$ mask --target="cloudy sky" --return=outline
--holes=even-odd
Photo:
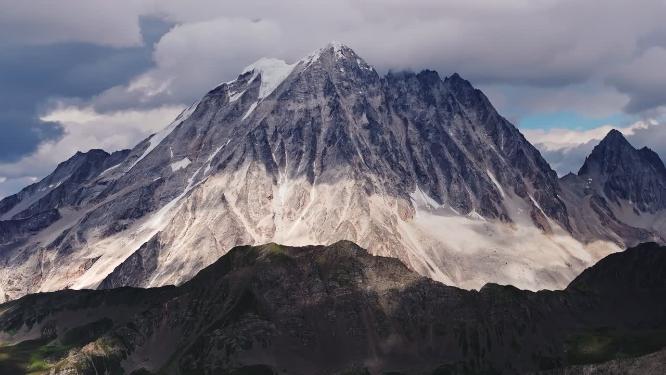
[[[666,93],[666,0],[582,1],[556,0],[341,0],[331,1],[309,0],[187,0],[0,0],[0,198],[42,177],[74,153],[100,147],[108,151],[130,147],[170,122],[178,112],[218,83],[235,78],[244,66],[263,56],[277,57],[292,62],[335,39],[348,45],[380,71],[431,68],[445,75],[457,72],[483,90],[503,115],[515,123],[541,151],[560,175],[579,168],[585,155],[612,128],[620,129],[636,147],[651,146],[666,160]]]

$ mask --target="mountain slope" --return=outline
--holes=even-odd
[[[69,291],[32,295],[0,306],[0,368],[19,372],[27,364],[20,357],[27,352],[53,373],[85,374],[123,369],[127,373],[141,369],[146,373],[230,373],[253,370],[257,373],[320,374],[356,371],[411,373],[520,373],[597,362],[624,356],[637,356],[666,347],[666,303],[662,297],[666,291],[666,248],[649,243],[608,257],[576,278],[566,290],[533,293],[508,286],[487,285],[478,292],[448,287],[410,271],[396,259],[371,256],[353,243],[343,241],[332,245],[295,248],[275,244],[237,247],[182,286],[143,290],[130,288],[98,291]],[[591,337],[606,343],[600,349],[587,343]]]
[[[184,283],[235,245],[274,242],[292,245],[329,244],[344,239],[355,241],[375,254],[398,258],[414,270],[433,279],[466,288],[478,288],[491,281],[532,289],[563,287],[583,269],[618,248],[622,241],[598,229],[572,225],[572,204],[561,197],[569,193],[539,153],[516,128],[497,113],[483,93],[456,74],[442,80],[436,72],[379,74],[351,49],[335,42],[292,64],[265,58],[246,68],[236,80],[221,84],[183,112],[173,123],[128,151],[119,165],[85,184],[96,187],[73,201],[50,207],[68,216],[36,234],[3,246],[0,251],[5,271],[0,278],[6,300],[36,291],[123,286],[155,286]]]

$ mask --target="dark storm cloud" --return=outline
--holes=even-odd
[[[661,106],[666,105],[666,47],[655,46],[645,51],[630,63],[618,69],[608,78],[608,82],[616,87],[620,91],[627,94],[631,99],[625,108],[627,112],[635,113],[653,109]]]
[[[39,45],[21,45],[5,46],[0,54],[0,125],[0,162],[13,161],[35,150],[39,143],[59,137],[62,132],[58,124],[39,121],[39,116],[50,98],[61,97],[86,99],[103,90],[126,81],[152,66],[152,46],[168,29],[170,25],[154,18],[144,18],[141,23],[145,44],[137,47],[109,47],[80,42]]]
[[[44,141],[57,138],[62,135],[62,131],[61,127],[58,123],[48,122],[44,122],[26,113],[15,113],[7,112],[3,105],[0,105],[0,123],[0,132],[2,132],[0,139],[0,162],[7,162],[16,161],[22,156],[32,152],[36,149],[37,145]]]
[[[666,26],[661,15],[666,14],[666,4],[661,0],[643,1],[640,6],[626,0],[586,1],[564,0],[525,1],[521,0],[493,1],[471,0],[372,0],[306,1],[286,0],[278,3],[271,1],[222,2],[209,0],[182,2],[166,0],[152,3],[151,11],[160,12],[178,24],[154,48],[155,67],[141,76],[141,90],[132,84],[119,85],[97,97],[93,104],[101,110],[117,109],[137,103],[144,107],[167,103],[189,103],[219,81],[233,79],[243,67],[261,56],[279,57],[291,62],[332,40],[344,42],[381,71],[435,69],[443,75],[458,72],[478,85],[511,85],[517,88],[546,88],[552,94],[567,86],[587,84],[601,88],[600,95],[608,99],[619,91],[631,103],[625,108],[632,113],[654,109],[666,104],[666,98],[654,93],[666,92],[663,83],[647,85],[639,81],[641,77],[633,74],[643,55],[666,44]],[[666,64],[663,56],[650,56],[652,65]]]

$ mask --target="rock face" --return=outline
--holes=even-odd
[[[629,202],[637,212],[653,213],[666,208],[666,167],[655,152],[646,147],[636,151],[618,130],[611,130],[608,134],[586,159],[578,174],[579,177],[590,180],[589,188],[602,195],[612,203],[619,205],[625,202]]]
[[[95,177],[109,168],[116,166],[122,162],[130,150],[121,151],[109,154],[102,150],[91,150],[86,153],[79,152],[68,160],[58,165],[54,172],[39,182],[29,186],[17,194],[6,198],[0,201],[0,220],[24,219],[60,207],[82,205],[84,200],[104,187],[92,185],[87,184]]]
[[[619,131],[612,130],[593,150],[577,174],[563,177],[563,188],[567,193],[571,213],[578,225],[583,228],[582,232],[593,233],[597,236],[604,236],[618,243],[633,244],[646,241],[655,241],[664,242],[666,237],[666,215],[663,211],[666,207],[666,168],[656,153],[648,148],[636,149],[627,141]],[[593,226],[593,230],[586,230],[584,226]]]
[[[182,286],[147,289],[124,288],[94,291],[68,291],[31,295],[0,306],[0,369],[4,373],[22,373],[28,360],[24,352],[34,353],[31,358],[53,374],[135,373],[139,374],[244,373],[276,374],[391,373],[411,374],[526,373],[643,355],[665,347],[666,279],[666,248],[649,243],[607,257],[575,279],[564,291],[531,292],[489,283],[479,291],[468,291],[444,285],[414,273],[394,258],[375,257],[351,242],[343,241],[331,245],[296,248],[273,244],[235,248]],[[659,355],[640,359],[641,368],[658,368]]]
[[[91,152],[72,185],[54,187],[79,163],[78,154],[46,179],[0,202],[2,220],[24,219],[56,208],[61,217],[40,231],[28,230],[0,247],[0,284],[5,300],[32,292],[76,288],[182,284],[236,245],[276,242],[292,245],[329,244],[343,239],[355,241],[375,254],[399,258],[412,269],[433,279],[466,288],[479,288],[489,281],[533,289],[564,287],[585,267],[637,237],[627,231],[620,216],[615,226],[599,221],[590,226],[584,219],[596,206],[579,213],[578,202],[584,194],[561,182],[536,149],[506,120],[498,114],[483,94],[457,74],[441,79],[437,72],[392,73],[382,77],[350,48],[333,43],[292,64],[273,59],[262,59],[245,69],[236,80],[219,85],[182,113],[173,123],[128,151],[110,155]],[[658,238],[658,228],[642,230],[640,238]]]

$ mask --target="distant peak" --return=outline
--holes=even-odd
[[[602,140],[599,144],[599,146],[606,147],[625,147],[627,146],[634,149],[621,132],[615,129],[611,129],[607,134]]]
[[[578,176],[589,174],[595,168],[594,165],[602,165],[602,170],[606,170],[609,163],[612,165],[618,160],[631,160],[632,155],[640,157],[640,152],[633,147],[626,139],[622,133],[616,129],[612,129],[607,134],[593,149],[591,153],[587,157],[583,165],[578,172]]]
[[[612,139],[614,138],[625,139],[623,135],[619,130],[615,129],[611,129],[607,134],[605,137],[605,139]]]

